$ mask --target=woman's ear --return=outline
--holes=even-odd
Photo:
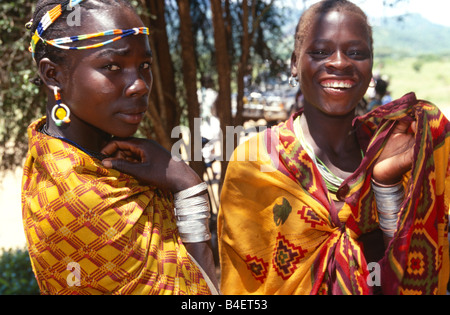
[[[62,88],[62,81],[63,75],[61,66],[53,62],[47,58],[43,58],[39,63],[39,75],[43,83],[51,90],[55,87]]]
[[[290,69],[291,67],[291,76],[294,77],[298,77],[297,57],[297,56],[295,52],[293,52],[291,56],[291,64]]]

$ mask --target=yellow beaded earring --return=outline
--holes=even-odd
[[[54,92],[56,103],[52,110],[51,117],[57,126],[62,126],[64,122],[66,124],[70,123],[70,110],[66,105],[61,102],[61,96],[59,92],[59,88],[58,87],[54,87]]]

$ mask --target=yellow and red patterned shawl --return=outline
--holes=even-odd
[[[223,294],[371,294],[380,280],[385,294],[445,294],[449,275],[448,215],[450,196],[450,124],[436,107],[423,101],[417,101],[413,93],[354,121],[361,147],[365,150],[365,156],[359,169],[341,185],[338,195],[345,203],[344,207],[337,212],[318,169],[296,138],[293,125],[294,117],[285,123],[260,134],[237,149],[233,161],[229,165],[222,193],[218,230],[222,272],[221,289]],[[414,115],[418,121],[413,170],[404,177],[407,195],[402,206],[398,229],[382,260],[368,266],[358,236],[378,229],[376,206],[371,188],[371,177],[373,166],[395,122],[401,120],[412,121]]]
[[[24,169],[22,196],[23,219],[32,266],[42,294],[211,294],[209,289],[198,267],[190,258],[178,235],[173,210],[172,197],[156,189],[140,185],[132,177],[116,171],[103,168],[101,162],[65,142],[45,135],[39,132],[46,119],[42,119],[29,126],[29,152]]]

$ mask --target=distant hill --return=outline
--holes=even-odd
[[[369,18],[373,27],[374,45],[376,57],[413,57],[421,55],[445,55],[450,56],[450,27],[435,24],[418,14],[406,14],[398,17],[380,18]],[[290,50],[292,46],[293,36],[298,20],[301,14],[301,10],[295,9],[291,9],[284,12],[285,20],[284,32],[288,38],[285,41],[290,57]]]
[[[372,19],[372,23],[374,31],[374,35],[375,54],[379,57],[387,56],[398,57],[426,55],[430,54],[435,55],[450,55],[450,27],[446,27],[441,25],[435,24],[418,14],[411,14],[398,17]]]

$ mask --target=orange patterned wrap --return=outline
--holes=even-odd
[[[172,196],[152,187],[142,186],[132,177],[114,170],[105,169],[99,160],[95,159],[64,141],[47,136],[39,132],[46,119],[40,119],[28,128],[29,150],[24,169],[22,195],[23,220],[32,266],[42,294],[211,294],[199,268],[189,256],[179,237],[173,211]]]

